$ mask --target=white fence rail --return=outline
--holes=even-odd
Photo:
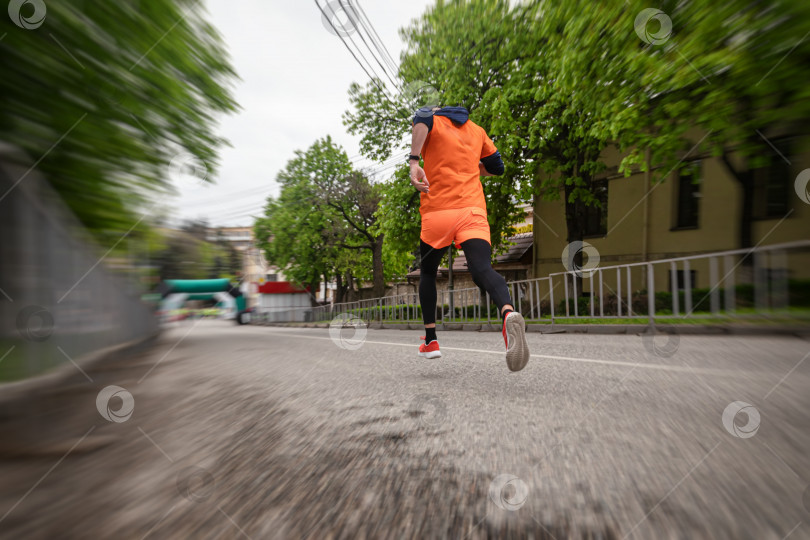
[[[804,282],[790,278],[801,268],[810,268],[810,239],[795,242],[582,270],[552,273],[545,277],[508,282],[508,286],[515,306],[529,322],[553,322],[559,319],[631,319],[646,318],[652,323],[657,318],[741,317],[764,313],[786,313],[796,308],[810,308],[810,279]],[[256,312],[251,320],[257,324],[294,321],[327,322],[344,313],[368,322],[421,322],[421,309],[417,292],[379,298],[317,307],[276,309],[272,312]],[[499,321],[497,309],[490,301],[489,295],[475,287],[450,291],[438,291],[436,323],[486,323]]]

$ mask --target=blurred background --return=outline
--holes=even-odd
[[[506,277],[518,307],[539,332],[575,325],[669,334],[667,344],[644,342],[653,359],[669,362],[686,333],[802,337],[805,350],[810,318],[810,92],[810,4],[795,1],[661,2],[654,7],[635,1],[581,2],[474,0],[401,2],[342,0],[299,2],[167,0],[94,1],[10,0],[0,31],[0,413],[3,459],[62,456],[111,444],[110,436],[74,434],[71,408],[99,395],[98,374],[151,365],[142,379],[201,323],[225,342],[278,323],[327,324],[339,315],[362,326],[419,328],[419,199],[407,179],[411,118],[420,106],[463,105],[492,138],[507,163],[504,176],[484,178],[496,270]],[[439,321],[445,330],[498,329],[494,308],[470,276],[462,250],[451,249],[439,272]],[[38,537],[56,525],[13,515],[36,471],[4,486],[0,537]],[[807,466],[805,438],[790,442],[792,467]],[[788,355],[796,346],[776,340],[767,349]],[[219,353],[235,361],[250,356],[234,346]],[[323,529],[283,529],[291,537],[323,533]],[[151,533],[147,526],[126,529],[126,537]],[[726,351],[748,347],[731,337]],[[207,476],[188,472],[204,488]],[[509,527],[487,531],[528,534]],[[336,536],[352,536],[351,523]],[[386,537],[385,528],[366,533]],[[632,534],[620,526],[612,534]]]

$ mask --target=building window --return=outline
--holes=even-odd
[[[608,179],[592,181],[592,189],[595,199],[600,203],[585,206],[585,225],[584,236],[603,236],[607,234],[608,195]]]
[[[266,274],[266,281],[269,282],[277,282],[278,280],[278,274],[274,273],[270,273]]]
[[[688,163],[680,172],[677,185],[677,207],[675,228],[696,228],[699,226],[700,190],[702,179],[702,162],[699,160]]]
[[[790,196],[792,189],[791,169],[790,165],[786,160],[790,160],[791,148],[791,140],[772,141],[778,152],[771,150],[769,161],[766,165],[752,170],[754,187],[753,204],[753,219],[768,219],[784,217],[788,213],[790,204]]]

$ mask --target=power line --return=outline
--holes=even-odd
[[[216,196],[196,201],[190,201],[183,199],[184,203],[192,205],[192,207],[206,206],[211,204],[215,204],[219,205],[224,202],[230,202],[251,197],[260,197],[267,198],[274,190],[281,188],[276,181],[274,184],[269,186],[259,186],[255,187],[228,193],[221,196]],[[359,169],[368,167],[370,163],[377,165],[371,160],[362,155],[362,153],[357,153],[347,159],[353,167]],[[362,163],[364,159],[367,163]]]
[[[372,67],[370,71],[374,72],[374,76],[371,75],[365,65],[360,60],[341,34],[341,31],[336,28],[331,19],[326,13],[317,0],[315,0],[315,4],[341,41],[372,82],[377,86],[380,91],[387,95],[383,89],[381,89],[377,80],[382,78],[377,76]],[[327,5],[332,13],[333,16],[337,16],[337,14],[328,2]],[[368,62],[358,48],[358,53]],[[351,40],[352,45],[356,46],[353,40]]]
[[[331,18],[327,17],[326,13],[317,0],[315,0],[316,5],[335,33],[341,40],[344,45],[372,82],[382,94],[385,99],[393,106],[394,110],[400,113],[398,104],[393,101],[385,88],[380,85],[382,79],[371,66],[371,64],[348,33],[344,30],[341,32],[333,23]],[[349,40],[368,65],[368,70],[365,64],[362,63],[344,38],[344,35],[348,36]],[[372,55],[379,62],[360,32],[360,36],[363,40]],[[328,2],[327,5],[333,16],[337,16],[337,12],[331,6]],[[397,84],[392,82],[396,91],[398,89]],[[369,68],[374,73],[373,77],[369,72]],[[343,0],[338,1],[343,7]],[[407,117],[407,113],[400,116]],[[387,77],[391,80],[385,71]]]
[[[363,35],[363,32],[359,31],[357,33],[365,45],[371,55],[383,71],[383,72],[396,90],[399,90],[397,83],[390,76],[386,68],[371,48]],[[347,5],[344,5],[344,0],[338,0],[340,5],[351,23],[356,27],[363,26],[362,22],[356,11],[354,11],[351,3],[347,2]],[[369,39],[373,40],[369,33]],[[396,76],[396,72],[392,73]],[[353,14],[356,19],[353,19]],[[351,39],[350,34],[348,39]],[[353,39],[352,42],[354,44]]]
[[[247,206],[239,208],[234,208],[215,213],[215,215],[224,216],[232,216],[249,214],[256,213],[264,214],[265,209],[263,205],[259,206]]]
[[[265,187],[259,187],[246,189],[235,192],[231,192],[217,197],[213,197],[209,199],[205,199],[198,201],[183,201],[194,206],[205,206],[211,204],[220,204],[223,202],[229,202],[251,197],[267,197],[272,191],[276,189],[276,186]]]
[[[373,35],[372,39],[376,36],[376,41],[379,46],[375,45],[380,53],[392,69],[392,73],[396,75],[398,74],[398,68],[390,53],[382,40],[362,7],[357,0],[354,1],[359,9],[362,16],[366,22],[366,27],[371,29]],[[381,52],[379,47],[383,47]]]
[[[255,203],[230,209],[218,214],[214,214],[215,219],[225,220],[236,219],[244,217],[253,217],[254,214],[263,215],[264,209],[263,204],[257,208]],[[363,171],[369,177],[377,176],[387,171],[398,167],[402,159],[398,156],[381,163],[378,167],[369,168]]]
[[[257,212],[262,213],[264,208],[263,204],[252,203],[252,204],[232,208],[220,211],[214,210],[199,211],[196,213],[207,215],[212,215],[218,217],[222,217],[234,215],[240,215]]]
[[[211,216],[211,223],[219,223],[227,221],[237,221],[250,218],[254,221],[258,217],[262,216],[258,213],[249,213],[245,212],[245,213],[223,216]]]
[[[261,198],[263,202],[259,203],[256,201],[225,210],[223,215],[227,216],[236,213],[243,213],[246,211],[251,211],[257,204],[261,204],[262,209],[267,198],[275,190],[277,186],[272,186],[263,188],[253,188],[227,194],[219,197],[192,202],[185,210],[202,214],[207,214],[216,212],[216,208],[210,209],[204,208],[214,203],[221,207],[223,203],[227,203],[239,201],[246,199],[252,199]],[[362,158],[367,162],[363,163],[358,160],[350,161],[354,169],[361,171],[368,171],[370,175],[375,175],[385,170],[389,169],[391,165],[399,161],[399,156],[380,163],[373,162],[366,158]],[[353,157],[362,157],[360,153]]]
[[[381,173],[384,171],[400,165],[403,161],[402,157],[398,156],[393,157],[376,166],[366,169],[365,173],[366,172],[370,175],[376,175]]]

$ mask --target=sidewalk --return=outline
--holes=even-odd
[[[686,335],[748,335],[795,336],[804,339],[810,339],[810,324],[794,324],[785,326],[736,323],[728,324],[685,324],[681,325],[665,324],[654,325],[659,333]],[[527,332],[548,334],[563,333],[603,335],[643,334],[649,331],[650,326],[645,324],[571,324],[527,323]],[[455,330],[453,331],[501,332],[501,324],[475,323],[441,323],[436,325],[438,331]],[[368,325],[368,329],[393,329],[417,331],[424,331],[424,326],[416,323],[385,323],[373,322]],[[329,328],[329,323],[257,323],[260,325],[282,327],[320,328]]]

